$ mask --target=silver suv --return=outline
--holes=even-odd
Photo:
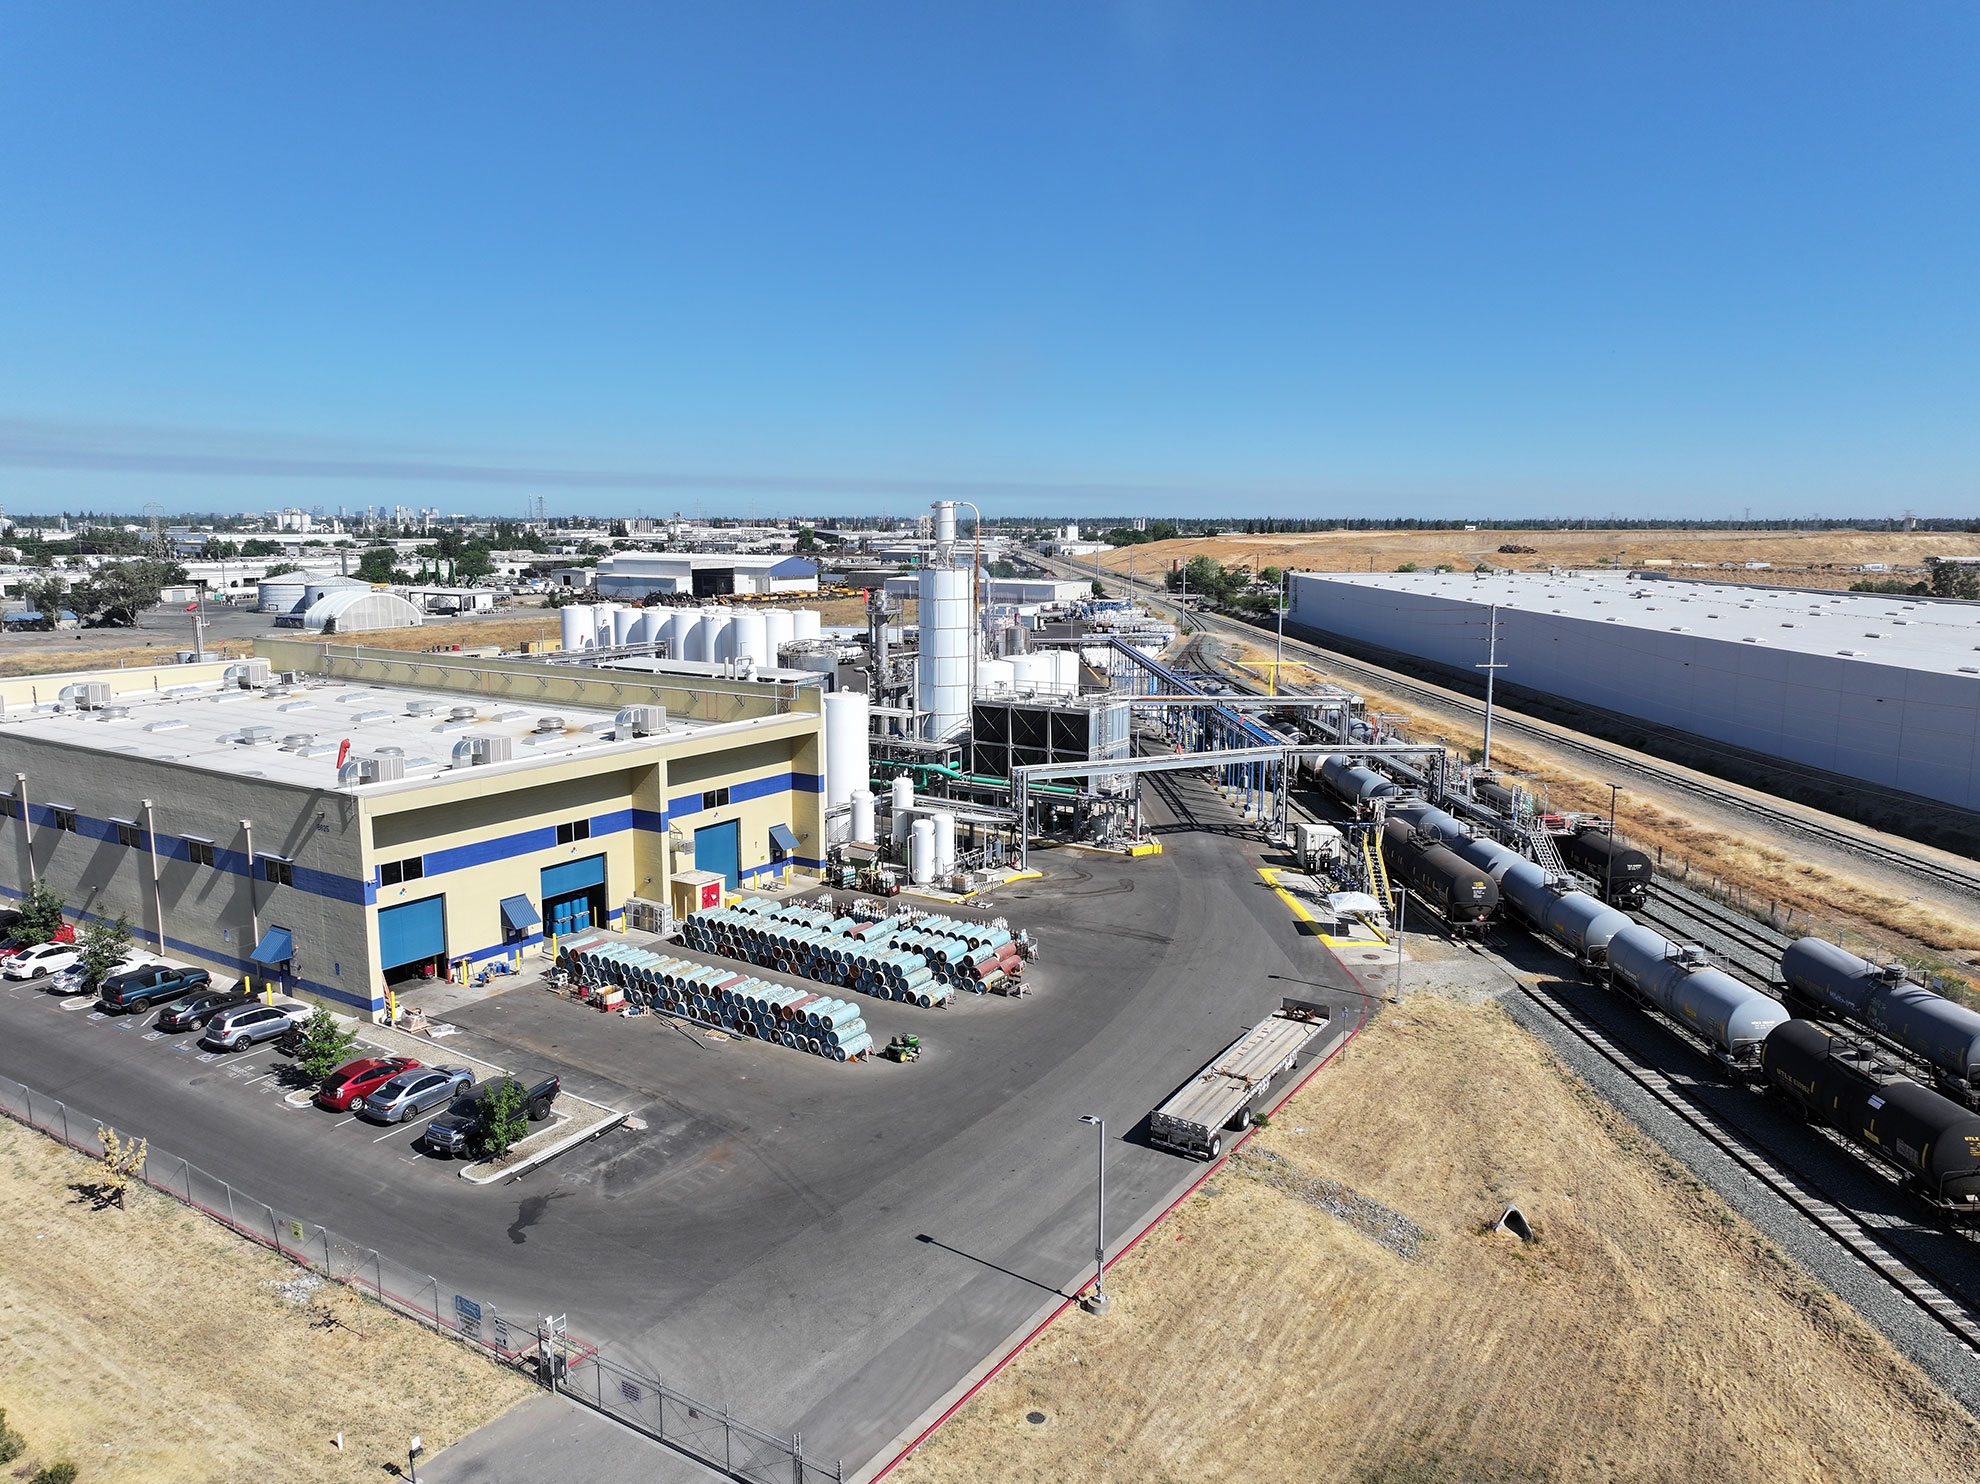
[[[238,1050],[262,1041],[277,1039],[302,1026],[313,1013],[313,1007],[297,1001],[279,1001],[272,1005],[258,1004],[236,1008],[215,1016],[208,1024],[198,1044],[217,1050]]]

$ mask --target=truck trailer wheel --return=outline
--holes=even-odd
[[[1220,1155],[1222,1146],[1221,1135],[1211,1135],[1207,1151],[1203,1156],[1205,1162],[1213,1161]]]
[[[1230,1129],[1240,1132],[1251,1127],[1253,1120],[1252,1109],[1248,1105],[1239,1110],[1230,1120]]]

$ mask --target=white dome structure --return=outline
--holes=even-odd
[[[411,602],[392,593],[366,587],[361,589],[339,589],[330,591],[304,610],[301,616],[303,629],[319,633],[334,619],[334,634],[422,626],[424,616]]]

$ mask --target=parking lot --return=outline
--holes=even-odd
[[[716,1040],[670,1019],[603,1015],[535,988],[513,988],[446,1013],[461,1030],[422,1060],[472,1055],[526,1075],[558,1071],[568,1091],[632,1111],[644,1125],[572,1151],[519,1183],[477,1188],[411,1147],[419,1127],[386,1129],[284,1102],[283,1058],[269,1050],[211,1057],[177,1037],[150,1036],[152,1016],[98,1020],[27,985],[0,996],[0,1071],[146,1136],[235,1183],[521,1314],[568,1313],[571,1329],[640,1367],[854,1466],[884,1448],[1042,1306],[1073,1292],[1091,1261],[1094,1160],[1087,1112],[1107,1119],[1109,1235],[1114,1240],[1164,1205],[1202,1169],[1145,1143],[1147,1112],[1285,995],[1331,1001],[1351,1020],[1362,1006],[1354,979],[1289,914],[1254,868],[1277,859],[1241,835],[1194,830],[1155,800],[1170,826],[1164,855],[1137,861],[1070,852],[1040,854],[1045,879],[1006,887],[992,906],[1042,943],[1031,997],[967,997],[947,1011],[860,999],[877,1041],[912,1028],[926,1048],[918,1063],[845,1065],[753,1041]],[[1174,807],[1227,826],[1231,812],[1199,782],[1178,785]]]

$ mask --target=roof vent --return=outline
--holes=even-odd
[[[1860,650],[1852,649],[1843,649],[1836,652],[1838,655],[1844,657],[1864,657],[1865,652]]]
[[[244,727],[237,737],[240,743],[247,746],[259,746],[273,741],[275,733],[272,727]]]
[[[290,734],[283,737],[281,745],[283,750],[294,751],[299,751],[310,746],[314,739],[312,734]]]
[[[422,717],[437,714],[440,708],[439,703],[435,700],[423,698],[416,698],[407,702],[405,708],[407,716]]]
[[[476,707],[469,705],[451,707],[448,718],[453,721],[471,721],[475,719],[478,713]]]
[[[1980,675],[1980,667],[1972,666],[1961,666],[1957,668],[1960,673]]]
[[[1877,631],[1866,631],[1862,637],[1870,639],[1881,639],[1889,636],[1883,632]]]
[[[353,722],[360,724],[383,720],[392,717],[395,713],[380,709],[358,711],[353,717]]]
[[[555,715],[539,716],[533,731],[538,735],[562,732],[565,728],[565,722],[563,717]]]
[[[396,746],[387,745],[378,747],[373,750],[376,756],[393,757],[403,757],[403,748]]]
[[[105,721],[114,721],[128,718],[132,712],[128,705],[109,705],[101,708],[101,719]]]
[[[166,719],[145,723],[144,731],[155,733],[185,728],[189,724],[181,719]]]

